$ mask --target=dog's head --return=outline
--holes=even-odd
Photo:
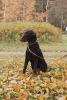
[[[26,41],[31,42],[35,42],[37,38],[36,39],[36,34],[31,30],[29,30],[25,32],[24,35],[20,40],[20,41],[24,42],[28,42]]]

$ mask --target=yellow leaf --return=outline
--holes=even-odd
[[[35,89],[39,90],[41,88],[38,86],[36,86]]]
[[[18,100],[27,100],[27,98],[20,97]]]
[[[43,100],[43,97],[41,95],[39,100]]]
[[[19,91],[20,90],[20,86],[18,84],[14,84],[13,87],[13,88],[15,91]]]
[[[47,79],[46,82],[49,83],[50,83],[50,79]]]
[[[57,94],[55,93],[57,92],[51,91],[52,96],[53,94]]]
[[[1,75],[0,74],[0,79],[5,77]]]
[[[33,70],[32,70],[28,73],[33,74]]]
[[[59,80],[57,84],[58,85],[60,85],[61,84]]]
[[[8,77],[6,77],[2,80],[4,81],[8,81]]]
[[[31,86],[34,86],[34,82],[31,82]]]
[[[9,100],[10,100],[11,96],[8,92],[6,95],[6,99]]]
[[[67,86],[62,87],[67,90]]]
[[[52,87],[49,88],[53,89],[57,89],[57,87],[56,83],[52,83]]]
[[[21,75],[18,79],[18,81],[21,81],[22,80],[22,76]]]
[[[36,100],[38,96],[36,95],[33,96]]]
[[[31,91],[33,90],[33,87],[32,87],[28,90]]]
[[[16,97],[19,97],[19,93],[17,91],[15,94]]]
[[[39,85],[42,87],[46,87],[48,85],[44,84]]]
[[[11,84],[7,87],[12,88],[12,84]]]
[[[40,71],[40,75],[41,74],[44,72]]]
[[[0,85],[0,89],[2,87],[1,83]]]
[[[67,100],[67,94],[64,98],[64,100]]]
[[[49,94],[47,93],[42,97],[47,98],[49,97]]]
[[[65,81],[66,79],[66,77],[62,77],[64,78],[61,80]]]
[[[7,92],[7,90],[5,89],[3,89],[3,92]]]
[[[26,93],[24,93],[23,98],[27,98],[28,96],[28,94]]]

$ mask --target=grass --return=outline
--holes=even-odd
[[[66,36],[62,36],[62,40],[59,40],[59,42],[55,42],[45,43],[40,43],[39,39],[38,42],[40,46],[41,50],[45,52],[45,51],[49,52],[47,51],[51,52],[49,51],[58,51],[62,52],[63,51],[67,51],[67,37]],[[21,52],[25,51],[27,47],[27,43],[24,43],[23,41],[23,43],[18,40],[19,41],[14,42],[14,41],[9,42],[11,43],[6,42],[2,42],[0,45],[0,53],[2,51],[7,52],[5,51],[10,52],[16,52],[20,51]]]
[[[61,42],[52,42],[48,44],[41,44],[40,46],[42,49],[42,51],[62,51],[60,52],[65,51],[67,51],[67,37],[66,36],[62,36],[62,40],[61,41],[59,40]]]

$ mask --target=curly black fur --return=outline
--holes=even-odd
[[[25,64],[24,65],[23,73],[25,73],[29,61],[31,62],[31,67],[32,67],[33,71],[34,74],[36,74],[36,71],[37,69],[41,71],[46,72],[47,71],[47,63],[45,62],[43,55],[40,48],[38,42],[36,41],[37,40],[36,34],[31,30],[25,32],[24,36],[20,39],[20,41],[25,42],[27,41],[28,42],[28,46],[26,51],[26,56],[25,56]],[[29,47],[32,52],[39,56],[39,57],[36,56],[29,51]],[[41,57],[41,58],[38,58]],[[43,59],[42,59],[43,58]]]

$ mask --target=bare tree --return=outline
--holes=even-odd
[[[67,17],[67,0],[55,0],[53,1],[49,0],[48,9],[48,20],[49,22],[57,27],[59,27],[64,30],[66,25],[67,19],[66,15]]]

